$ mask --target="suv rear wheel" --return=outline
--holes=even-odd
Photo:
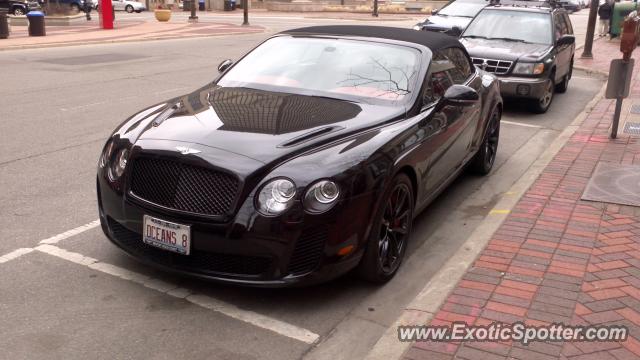
[[[541,98],[533,101],[532,106],[532,110],[536,113],[545,113],[548,109],[552,103],[555,92],[555,88],[554,79],[555,75],[553,72],[550,77],[546,81],[544,87],[544,92]]]
[[[20,16],[25,15],[25,10],[21,7],[14,7],[12,11],[12,14],[15,16]]]

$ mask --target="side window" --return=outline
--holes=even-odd
[[[567,34],[573,34],[573,30],[571,22],[569,17],[567,13],[563,14],[563,19],[564,17],[567,28]]]
[[[440,51],[433,56],[430,67],[430,71],[428,75],[426,87],[423,97],[423,104],[430,104],[438,101],[444,94],[448,88],[454,84],[454,81],[449,72],[450,69],[455,69],[455,65],[445,56]]]
[[[455,69],[452,69],[450,72],[456,84],[462,84],[466,82],[469,78],[471,76],[473,67],[465,53],[461,49],[457,48],[448,48],[443,51],[447,58],[455,65]]]
[[[562,36],[567,34],[568,32],[567,26],[563,16],[561,14],[557,14],[554,16],[555,30],[555,38],[556,40],[560,38]]]

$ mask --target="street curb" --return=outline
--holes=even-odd
[[[396,320],[385,332],[365,358],[365,360],[385,360],[400,359],[405,352],[412,346],[413,342],[402,342],[398,340],[398,327],[405,325],[423,325],[428,324],[471,265],[520,199],[535,181],[546,167],[567,142],[580,126],[592,109],[604,96],[606,85],[604,83],[600,90],[584,109],[560,134],[529,168],[500,199],[483,221],[438,272],[430,280]]]
[[[235,36],[246,35],[262,34],[268,29],[264,28],[260,31],[250,32],[229,32],[221,34],[215,34],[191,36],[153,37],[142,39],[119,39],[101,40],[78,42],[79,41],[43,44],[21,45],[4,48],[0,47],[0,52],[6,51],[31,49],[50,48],[63,47],[78,46],[102,44],[127,43],[168,40],[185,39],[199,39],[213,37],[217,37],[229,35]]]

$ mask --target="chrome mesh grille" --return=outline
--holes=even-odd
[[[496,74],[507,74],[511,68],[513,62],[511,61],[500,60],[480,58],[472,57],[473,64],[482,69],[488,72]]]

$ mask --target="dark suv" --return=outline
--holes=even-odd
[[[40,5],[37,1],[17,0],[0,0],[0,12],[7,12],[10,14],[18,16],[27,14],[30,10],[36,10],[40,9]]]
[[[499,78],[503,97],[532,99],[532,110],[538,113],[545,113],[552,102],[555,92],[565,92],[572,74],[575,45],[575,40],[571,23],[566,11],[553,3],[529,1],[514,1],[507,3],[489,5],[480,11],[461,36],[461,41],[465,46],[475,65],[484,70],[493,73]]]

